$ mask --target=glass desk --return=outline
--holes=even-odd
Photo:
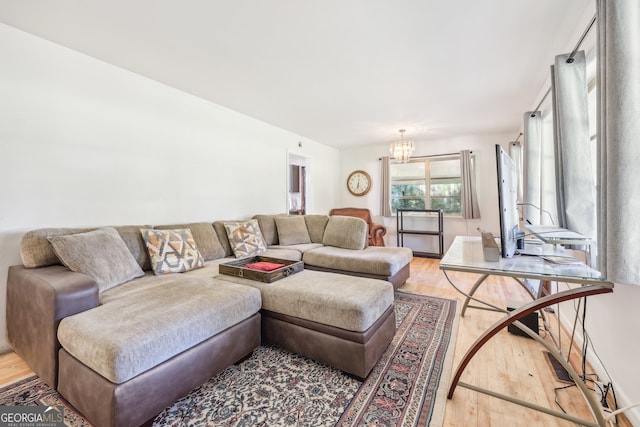
[[[563,251],[552,245],[543,247],[541,256],[518,256],[508,259],[501,258],[495,262],[484,261],[481,237],[458,236],[440,262],[440,268],[454,288],[466,297],[461,314],[463,317],[466,308],[476,308],[502,312],[506,315],[495,323],[474,342],[460,362],[453,377],[447,398],[452,399],[456,386],[460,386],[586,426],[603,427],[607,426],[607,421],[598,401],[575,370],[563,356],[555,337],[552,343],[544,339],[519,321],[527,315],[539,311],[546,323],[543,308],[562,302],[594,295],[613,292],[613,283],[607,281],[601,273],[581,262],[568,258]],[[475,354],[498,332],[511,324],[515,325],[529,336],[541,344],[566,369],[585,399],[591,410],[595,421],[584,420],[572,415],[459,381],[462,373]],[[507,311],[472,296],[489,275],[495,275],[511,277],[529,292],[532,301],[512,311]],[[580,286],[538,298],[536,294],[524,283],[524,279],[538,279],[544,281],[555,281],[579,284]],[[468,292],[462,290],[447,276],[447,271],[455,271],[479,274],[479,278]],[[553,263],[545,260],[545,256],[551,257],[562,256],[568,263]],[[469,304],[473,300],[483,306],[473,306]]]

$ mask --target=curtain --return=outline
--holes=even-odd
[[[475,161],[471,158],[471,154],[469,150],[464,150],[460,152],[462,184],[462,208],[463,218],[468,219],[480,219],[480,212],[476,188]]]
[[[537,225],[541,223],[541,170],[542,148],[542,115],[540,111],[530,112],[525,113],[523,117],[524,169],[523,207],[523,218],[526,223]]]
[[[640,284],[640,253],[637,242],[640,231],[639,213],[640,209],[640,146],[638,139],[640,128],[640,3],[636,0],[597,0],[598,46],[598,79],[597,84],[599,104],[598,109],[598,199],[599,203],[598,218],[598,266],[608,279],[617,283]]]
[[[586,61],[584,50],[575,54],[572,62],[567,62],[568,54],[556,56],[552,72],[552,83],[555,141],[555,160],[556,168],[558,220],[560,226],[593,238],[596,238],[596,198],[594,176],[591,164],[591,153],[589,132],[586,71]]]
[[[381,215],[384,217],[391,217],[392,215],[391,207],[390,184],[390,156],[382,157],[381,165],[382,169],[381,174],[381,180],[382,184],[381,189]]]
[[[522,147],[519,141],[514,141],[509,143],[509,156],[512,158],[516,165],[518,174],[518,184],[517,199],[519,202],[523,202],[523,174],[522,151]]]

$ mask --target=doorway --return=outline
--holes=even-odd
[[[288,153],[288,200],[287,204],[289,215],[302,215],[306,214],[308,207],[308,159],[299,155]]]

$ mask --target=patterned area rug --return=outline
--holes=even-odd
[[[456,301],[396,291],[395,298],[397,332],[391,344],[371,373],[363,383],[339,371],[275,347],[262,346],[255,350],[252,356],[238,365],[233,365],[158,415],[154,421],[153,426],[346,426],[373,425],[396,426],[440,426],[442,422],[453,353],[453,345],[457,324]],[[0,389],[0,405],[65,405],[65,421],[71,426],[90,426],[56,391],[51,389],[37,377],[33,376]]]

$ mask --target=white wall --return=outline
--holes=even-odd
[[[334,190],[338,187],[339,154],[337,150],[229,110],[196,97],[4,25],[0,25],[0,207],[0,350],[7,350],[5,324],[6,282],[8,266],[20,264],[19,241],[25,231],[41,227],[148,224],[245,218],[257,213],[280,213],[287,209],[288,150],[308,157],[312,163],[310,196],[314,213],[326,213],[340,202]]]
[[[461,218],[445,217],[444,223],[445,243],[445,252],[456,235],[478,235],[477,228],[481,228],[499,235],[498,201],[497,194],[497,177],[495,157],[495,144],[502,144],[506,150],[513,135],[497,134],[495,135],[473,135],[444,138],[425,141],[417,141],[413,156],[424,156],[459,152],[466,149],[472,150],[476,157],[477,177],[477,187],[481,218],[477,220],[465,220]],[[341,150],[340,177],[340,207],[360,207],[369,209],[377,222],[382,223],[387,227],[386,245],[396,246],[396,217],[382,218],[380,205],[381,193],[381,162],[378,158],[389,155],[390,140],[388,144],[359,147]],[[346,187],[346,181],[349,174],[356,169],[362,169],[369,173],[373,182],[371,190],[365,196],[357,197],[350,194]]]

